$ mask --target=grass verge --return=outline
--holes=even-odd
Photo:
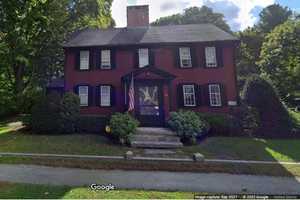
[[[3,199],[194,199],[194,193],[188,192],[165,192],[153,191],[131,190],[122,190],[100,191],[94,191],[87,187],[78,187],[56,186],[39,185],[25,184],[16,184],[0,182],[0,198]]]

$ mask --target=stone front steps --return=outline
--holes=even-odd
[[[158,128],[138,127],[137,132],[133,137],[131,141],[131,147],[142,148],[167,149],[184,147],[183,146],[181,142],[179,137],[173,132],[169,129],[165,128]]]

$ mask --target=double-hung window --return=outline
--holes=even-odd
[[[103,107],[107,107],[111,106],[111,86],[107,85],[101,85],[100,88],[100,106]]]
[[[222,106],[221,95],[221,89],[219,84],[210,84],[209,87],[209,93],[210,101],[210,105],[214,107],[218,107]]]
[[[89,55],[90,57],[89,53],[90,55],[89,51],[80,51],[80,70],[88,70],[89,68]]]
[[[101,69],[111,69],[111,51],[109,50],[101,50]]]
[[[78,89],[78,93],[80,100],[80,106],[88,106],[89,87],[87,86],[79,86]]]
[[[181,47],[180,49],[179,47],[180,61],[180,67],[183,68],[191,68],[192,66],[191,51],[191,49],[187,47]]]
[[[196,106],[195,90],[195,86],[193,85],[183,85],[182,90],[183,88],[183,100],[184,106],[191,107]]]
[[[145,48],[140,49],[138,50],[139,62],[139,68],[142,68],[149,65],[149,49]]]
[[[216,49],[215,47],[207,47],[206,46],[205,51],[206,67],[211,68],[217,67]]]

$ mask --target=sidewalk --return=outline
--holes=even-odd
[[[10,165],[2,164],[0,167],[0,181],[23,183],[42,184],[51,185],[88,186],[94,183],[99,184],[112,184],[118,189],[144,189],[166,191],[172,190],[217,193],[242,193],[242,191],[246,189],[247,193],[264,194],[300,194],[300,177],[295,178],[281,177],[254,176],[252,175],[238,175],[211,173],[207,174],[200,173],[178,172],[127,171],[115,170],[116,171],[104,170],[92,170],[78,169],[58,168],[29,165]]]

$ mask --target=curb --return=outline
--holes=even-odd
[[[125,160],[146,161],[160,161],[181,162],[186,162],[190,163],[194,162],[200,163],[191,158],[170,158],[154,157],[150,157],[134,156],[130,159],[128,159],[125,154],[125,156],[107,156],[85,155],[80,155],[58,154],[46,154],[24,153],[10,153],[2,152],[1,154],[0,152],[0,157],[8,157],[12,156],[19,157],[34,157],[55,158],[72,158],[86,159],[107,160]],[[242,164],[259,164],[278,165],[299,165],[300,167],[300,162],[286,162],[266,161],[244,160],[234,160],[214,159],[205,159],[201,162],[203,163],[207,162],[208,163],[221,163]]]

